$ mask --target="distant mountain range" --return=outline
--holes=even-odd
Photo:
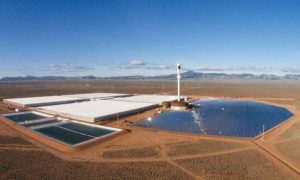
[[[9,77],[5,77],[1,79],[0,78],[0,82],[12,82],[35,81],[49,81],[72,80],[98,80],[102,79],[111,80],[139,80],[143,79],[147,80],[175,80],[177,75],[175,74],[169,74],[171,75],[149,76],[123,76],[107,77],[85,76],[76,77],[54,76],[44,76],[40,77],[34,76],[27,76]],[[237,74],[215,73],[203,73],[191,71],[186,71],[188,72],[183,72],[181,75],[183,80],[204,79],[232,79],[241,80],[245,79],[260,80],[300,80],[300,75],[295,74],[291,74],[283,76],[267,74],[258,75],[250,74]]]

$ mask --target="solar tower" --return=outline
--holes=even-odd
[[[178,101],[180,101],[180,81],[181,77],[180,74],[181,64],[178,63],[177,66],[177,78],[178,84],[177,82],[178,86],[177,84],[177,89],[178,93],[177,91]]]

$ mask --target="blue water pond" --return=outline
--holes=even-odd
[[[201,106],[191,112],[184,112],[172,111],[164,112],[153,117],[138,122],[134,125],[142,127],[166,130],[173,131],[194,133],[201,134],[225,136],[253,138],[281,123],[290,118],[293,114],[284,108],[251,101],[235,100],[205,99],[201,99],[192,102],[192,104],[197,104]]]

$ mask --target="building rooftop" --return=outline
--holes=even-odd
[[[21,98],[5,99],[3,100],[4,102],[12,104],[23,107],[35,107],[40,106],[51,105],[67,103],[71,103],[73,102],[87,100],[84,98],[75,97],[59,96],[45,96],[41,97],[35,97]]]
[[[177,96],[173,96],[159,95],[140,95],[136,96],[124,97],[116,98],[112,99],[115,101],[119,101],[136,102],[140,102],[155,103],[160,105],[163,101],[172,101],[177,99]],[[181,98],[183,98],[182,96]]]
[[[85,93],[83,94],[78,94],[64,95],[62,96],[71,97],[83,98],[92,99],[109,99],[117,97],[131,96],[127,94],[113,93]]]
[[[44,112],[69,118],[81,120],[81,121],[92,122],[103,120],[107,120],[127,115],[154,108],[159,106],[157,103],[133,102],[120,101],[104,100],[98,100],[94,101],[86,101],[78,103],[65,104],[39,107],[38,110]]]

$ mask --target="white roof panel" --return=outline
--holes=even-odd
[[[142,102],[155,103],[160,104],[164,101],[172,101],[177,99],[177,96],[173,96],[157,95],[137,95],[139,96],[122,97],[112,99],[118,101],[136,102]]]
[[[42,97],[34,97],[22,98],[4,99],[3,101],[7,103],[9,103],[20,106],[25,107],[30,106],[28,107],[33,107],[46,105],[50,105],[57,104],[74,102],[79,101],[86,100],[83,98],[72,97],[58,96],[44,96]]]
[[[85,93],[83,94],[78,94],[64,95],[62,96],[71,97],[85,98],[90,99],[108,99],[116,97],[130,96],[127,94],[111,93]]]
[[[65,117],[91,122],[95,122],[97,120],[106,120],[117,117],[117,115],[122,116],[137,112],[154,108],[158,106],[156,103],[129,102],[123,101],[101,100],[95,101],[86,101],[78,103],[65,104],[59,105],[39,107],[39,111],[46,112],[51,114],[58,115]]]

